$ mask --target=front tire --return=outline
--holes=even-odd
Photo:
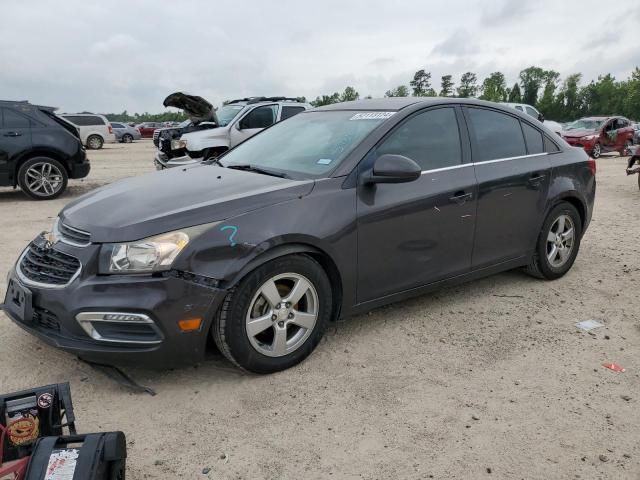
[[[328,279],[322,267],[308,255],[289,255],[266,263],[250,273],[233,289],[229,292],[212,326],[212,335],[220,351],[234,364],[247,371],[263,374],[284,370],[301,362],[313,351],[321,339],[330,319],[332,310],[332,290]]]
[[[576,208],[568,202],[562,202],[551,210],[544,223],[536,245],[536,250],[530,264],[527,268],[527,272],[536,277],[551,280],[559,278],[566,274],[572,266],[578,254],[582,233],[582,223],[581,218]]]
[[[88,137],[87,142],[87,148],[95,150],[101,149],[103,145],[104,141],[101,136],[97,135],[92,135]]]
[[[18,182],[23,192],[30,197],[37,200],[48,200],[56,198],[62,194],[66,188],[68,180],[68,175],[64,166],[58,161],[48,157],[41,156],[32,158],[23,163],[18,172]]]
[[[601,146],[600,143],[596,143],[592,149],[591,156],[595,159],[599,158],[601,156],[602,152]]]
[[[122,139],[123,143],[132,143],[133,141],[133,136],[129,134],[125,134]]]

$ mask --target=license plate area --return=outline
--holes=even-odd
[[[5,307],[12,313],[25,323],[31,323],[33,318],[32,307],[32,295],[31,291],[23,286],[12,278],[9,282],[5,299]]]

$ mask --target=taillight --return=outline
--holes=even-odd
[[[108,128],[109,134],[112,134],[113,132],[112,126],[110,124]]]
[[[587,164],[588,162],[588,166],[591,171],[593,176],[597,175],[596,174],[596,160],[592,158],[589,158]]]

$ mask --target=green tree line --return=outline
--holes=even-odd
[[[187,119],[189,117],[181,111],[179,112],[174,112],[168,111],[160,113],[150,113],[146,112],[141,114],[137,113],[129,114],[126,110],[121,113],[108,113],[104,114],[109,121],[118,122],[123,122],[127,123],[132,122],[136,124],[146,122],[164,122],[173,121],[180,122]]]
[[[466,72],[462,74],[456,86],[452,75],[445,75],[441,77],[439,92],[432,85],[431,73],[423,69],[417,70],[407,85],[400,85],[387,91],[385,97],[430,96],[473,98],[497,102],[525,103],[536,107],[547,118],[559,121],[566,121],[589,115],[622,115],[635,120],[640,120],[640,68],[636,67],[628,78],[618,81],[610,74],[602,75],[586,84],[581,84],[582,73],[573,73],[562,79],[559,72],[532,66],[521,71],[516,82],[509,88],[504,73],[494,72],[480,82],[475,72]],[[315,107],[360,98],[354,87],[347,87],[342,94],[323,95],[318,97],[312,103]]]

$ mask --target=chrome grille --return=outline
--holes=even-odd
[[[77,246],[86,246],[90,244],[90,233],[68,226],[58,220],[57,227],[58,232],[61,241]]]
[[[70,282],[79,271],[81,266],[80,261],[75,257],[50,249],[39,247],[33,242],[24,253],[19,262],[19,271],[28,281],[51,286],[63,286]]]

